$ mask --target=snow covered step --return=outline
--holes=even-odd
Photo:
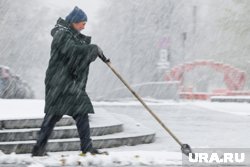
[[[43,120],[42,118],[38,118],[36,119],[22,119],[4,120],[0,120],[0,128],[3,129],[18,129],[35,128],[40,128]],[[64,117],[58,122],[57,122],[56,126],[70,126],[75,124],[74,120],[69,117]]]
[[[40,128],[42,121],[44,117],[44,104],[45,106],[44,100],[36,100],[10,99],[0,99],[0,112],[1,110],[0,119],[0,129],[14,129],[35,128]],[[104,109],[95,107],[94,110],[95,110],[95,114],[89,114],[90,120],[90,124],[93,120],[96,123],[102,124],[104,122],[111,122],[115,121],[112,116],[109,115]],[[71,117],[65,116],[55,125],[58,126],[68,126],[75,125],[75,122]]]
[[[93,136],[92,138],[94,147],[99,148],[105,148],[116,147],[126,145],[132,146],[133,145],[143,144],[150,143],[154,141],[154,136],[155,136],[154,132],[141,126],[138,126],[134,124],[134,125],[125,126],[127,131],[119,133],[101,136]],[[75,151],[80,150],[80,143],[79,138],[71,138],[69,139],[53,139],[49,140],[47,147],[47,151],[53,152],[62,151]],[[31,140],[29,141],[20,141],[4,142],[0,142],[0,150],[1,150],[5,153],[9,153],[13,152],[20,153],[30,153],[35,143],[35,140]]]
[[[38,118],[40,119],[36,119],[18,120],[19,119],[13,120],[2,120],[6,122],[5,127],[4,129],[0,130],[0,142],[3,141],[19,141],[34,140],[37,138],[37,134],[40,129],[41,124],[42,122],[42,118]],[[104,110],[98,110],[97,114],[91,115],[90,113],[89,117],[91,130],[91,135],[93,136],[97,136],[115,133],[123,131],[123,123],[115,118]],[[78,137],[78,133],[77,129],[75,125],[75,121],[70,117],[66,116],[64,116],[56,125],[52,134],[51,139],[55,139],[60,138],[58,139],[67,138],[74,138]]]
[[[0,141],[17,141],[34,140],[37,138],[38,130],[39,132],[40,128],[30,128],[26,129],[10,129],[0,130]],[[116,123],[108,122],[108,123],[101,125],[89,125],[91,126],[90,131],[91,129],[91,136],[97,136],[122,132],[123,128],[123,127],[122,123]],[[71,125],[73,126],[63,126],[55,127],[50,138],[53,139],[71,138],[75,138],[78,137],[78,133],[77,129],[75,125]]]
[[[0,143],[0,149],[5,153],[9,153],[13,152],[20,153],[30,153],[36,141],[36,133],[40,128],[44,115],[43,111],[44,107],[44,100],[0,100],[0,110],[2,114],[0,114],[0,139],[2,140]],[[116,114],[107,111],[103,108],[99,107],[95,107],[95,114],[89,114],[90,125],[92,132],[92,136],[94,147],[99,148],[104,148],[121,146],[126,145],[134,145],[148,143],[154,142],[155,132],[145,127],[126,115]],[[57,124],[49,142],[47,147],[47,151],[55,152],[58,151],[80,151],[80,142],[74,126],[76,122],[70,117],[64,116]]]
[[[0,118],[0,129],[17,129],[36,128],[40,128],[43,120],[44,115],[43,114],[38,117],[32,118],[22,119],[24,118],[9,118],[11,119],[5,118],[1,118],[2,116]],[[98,109],[96,109],[96,114],[89,114],[90,125],[91,124],[98,125],[102,125],[100,126],[107,124],[107,122],[120,124],[122,122],[119,122],[111,116],[104,110]],[[58,122],[57,122],[56,126],[70,126],[75,125],[75,122],[73,118],[68,116],[63,116],[63,118]],[[108,114],[108,118],[107,116]]]

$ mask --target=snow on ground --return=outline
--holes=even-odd
[[[250,136],[249,132],[250,124],[250,104],[246,103],[227,103],[192,101],[179,102],[169,101],[158,101],[146,98],[146,102],[183,143],[187,143],[193,148],[249,148],[250,142]],[[154,143],[135,146],[124,146],[113,148],[101,149],[109,152],[110,156],[101,155],[82,157],[78,156],[79,152],[69,152],[49,153],[51,157],[35,158],[31,158],[29,154],[21,155],[9,154],[11,155],[0,154],[0,164],[7,163],[14,163],[34,165],[39,164],[52,166],[64,163],[68,165],[74,166],[79,163],[97,166],[121,166],[123,165],[138,166],[146,165],[151,166],[170,165],[174,166],[181,163],[181,155],[179,145],[175,142],[137,101],[129,101],[123,102],[93,102],[95,109],[103,109],[110,113],[115,117],[118,114],[123,114],[138,121],[138,124],[142,124],[150,128],[156,132],[156,139]],[[17,119],[24,118],[39,118],[43,117],[44,100],[0,100],[0,119],[6,119],[13,118]],[[60,156],[65,155],[64,158]]]
[[[0,159],[1,164],[13,164],[13,163],[21,165],[25,165],[29,167],[33,167],[56,166],[97,166],[103,166],[107,167],[116,166],[148,166],[177,165],[181,164],[182,155],[180,153],[161,151],[123,151],[119,152],[110,152],[109,155],[94,155],[88,154],[85,156],[79,156],[79,152],[75,152],[53,153],[46,157],[32,157],[28,154],[21,155],[17,155],[13,153],[9,155],[1,154]]]
[[[30,100],[12,99],[7,99],[9,100],[4,99],[0,99],[0,112],[5,114],[0,114],[0,120],[17,119],[21,119],[38,118],[42,118],[44,115],[44,104],[45,104],[44,100]]]
[[[27,100],[11,99],[5,100],[7,99],[0,99],[0,111],[7,111],[9,112],[4,112],[4,114],[0,114],[0,120],[13,119],[21,119],[38,118],[42,118],[44,115],[44,100]],[[250,114],[250,103],[227,103],[200,101],[183,101],[179,102],[173,101],[158,100],[150,99],[144,99],[149,106],[189,106],[205,108],[210,110],[227,113],[239,115],[244,115],[249,116]],[[124,102],[120,101],[116,102],[93,102],[94,107],[116,106],[141,106],[141,102],[129,100]],[[21,114],[18,113],[23,113]]]
[[[228,103],[222,102],[194,102],[190,104],[199,107],[204,108],[215,111],[227,113],[232,114],[246,116],[250,116],[250,103],[240,103],[226,102]]]

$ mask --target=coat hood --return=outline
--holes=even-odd
[[[58,30],[62,28],[62,29],[66,29],[64,30],[69,31],[74,34],[79,34],[79,32],[72,27],[68,22],[61,18],[59,18],[56,23],[55,27],[51,30],[51,35],[54,36],[54,35]]]
[[[57,21],[57,22],[55,26],[51,31],[51,35],[53,38],[55,34],[58,30],[62,29],[69,32],[70,33],[76,38],[82,41],[84,41],[84,43],[89,44],[91,43],[91,38],[90,36],[86,36],[73,28],[68,22],[60,17]]]

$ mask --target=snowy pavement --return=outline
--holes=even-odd
[[[38,165],[35,167],[54,166],[105,166],[109,167],[116,166],[152,166],[171,165],[175,166],[177,165],[181,165],[181,154],[172,152],[160,151],[123,151],[119,152],[112,152],[108,155],[95,155],[95,156],[88,154],[84,157],[77,155],[80,153],[73,152],[55,153],[51,156],[47,157],[39,157],[31,158],[30,155],[17,155],[13,154],[9,155],[4,155],[0,156],[0,161],[4,164],[10,164],[16,163],[21,166],[24,165],[31,167]]]
[[[176,102],[152,101],[147,103],[162,120],[174,133],[183,143],[187,143],[194,148],[250,148],[250,135],[249,131],[250,125],[250,119],[249,115],[250,111],[250,104],[224,103],[196,102]],[[95,102],[94,104],[95,108],[104,108],[107,112],[115,114],[124,114],[134,119],[140,123],[148,127],[157,132],[155,142],[151,144],[146,144],[135,146],[125,146],[106,149],[102,149],[111,153],[108,157],[103,155],[82,157],[78,156],[79,152],[50,153],[50,158],[36,158],[38,159],[31,158],[29,154],[21,155],[0,155],[0,163],[11,163],[26,164],[26,166],[34,164],[44,164],[40,167],[58,165],[61,163],[68,165],[74,166],[78,163],[84,164],[88,163],[88,166],[122,166],[126,165],[131,166],[180,166],[181,160],[180,147],[175,142],[152,117],[138,102],[115,103],[107,102]],[[13,108],[18,105],[4,106],[8,102],[0,100],[0,111],[7,115],[6,109]],[[25,105],[30,104],[26,101],[24,106],[34,112],[41,112],[41,110]],[[41,102],[33,103],[42,106]],[[21,106],[21,101],[17,103]],[[21,112],[20,116],[22,117],[23,113]],[[1,109],[5,107],[5,111]],[[19,114],[16,113],[17,118]],[[38,115],[42,113],[35,113]]]
[[[228,103],[220,102],[211,102],[213,103],[207,102],[193,102],[195,103],[191,103],[195,106],[207,109],[214,111],[222,112],[235,115],[248,116],[250,116],[250,104],[248,103],[240,103],[226,102]]]
[[[250,125],[250,117],[246,115],[238,115],[238,113],[250,111],[250,104],[246,104],[244,107],[238,108],[232,106],[238,106],[233,104],[227,104],[223,103],[222,105],[205,102],[186,102],[184,103],[179,103],[168,105],[169,104],[161,105],[151,105],[151,107],[155,112],[163,121],[176,135],[182,142],[190,144],[192,147],[203,148],[219,147],[224,148],[249,148],[250,144],[250,135],[249,131]],[[146,112],[144,108],[139,105],[137,106],[118,107],[111,106],[106,108],[109,112],[126,114],[139,121],[146,126],[151,127],[158,132],[156,136],[156,142],[149,145],[151,146],[143,145],[138,146],[134,149],[158,150],[179,151],[179,147],[173,140],[151,116],[151,115]],[[228,105],[233,105],[227,109],[223,107]],[[211,109],[213,105],[215,109]],[[215,108],[218,107],[219,111]]]

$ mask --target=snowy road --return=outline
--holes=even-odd
[[[242,109],[237,106],[229,110],[231,104],[213,104],[199,103],[199,105],[191,103],[185,104],[160,105],[151,105],[151,107],[155,112],[163,121],[176,135],[183,143],[189,143],[192,147],[203,148],[250,148],[250,135],[249,131],[250,127],[250,116],[239,114],[240,110],[246,111],[247,107],[250,115],[250,104],[245,104]],[[136,146],[138,147],[132,147],[122,148],[122,150],[152,150],[179,151],[179,147],[169,135],[164,131],[144,108],[139,105],[137,106],[105,106],[106,110],[113,113],[122,113],[130,116],[147,126],[157,131],[156,140],[155,144]],[[217,108],[225,108],[224,106],[228,107],[222,112]],[[117,150],[121,150],[121,148],[116,148]]]

